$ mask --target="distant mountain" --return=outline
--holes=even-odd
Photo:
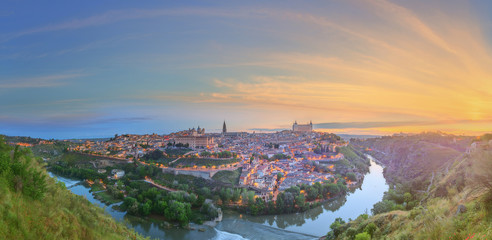
[[[347,141],[351,139],[363,139],[374,138],[381,137],[381,135],[365,135],[349,134],[336,134],[341,137],[345,140]]]

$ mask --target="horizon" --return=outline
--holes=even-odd
[[[184,2],[138,2],[121,1],[116,4],[105,1],[92,4],[60,2],[41,3],[36,1],[5,3],[0,13],[0,89],[0,134],[15,136],[33,136],[48,139],[97,138],[128,132],[136,134],[168,133],[199,126],[210,130],[220,129],[224,118],[231,130],[242,131],[290,129],[293,122],[306,123],[314,119],[314,129],[338,134],[361,135],[390,135],[401,132],[414,133],[437,131],[459,135],[477,136],[492,131],[492,18],[492,3],[480,1],[443,1],[410,2],[398,0],[355,1],[321,2],[311,5],[293,1],[257,2],[200,1]]]
[[[0,134],[9,137],[27,137],[35,139],[51,140],[51,139],[63,141],[64,140],[72,140],[95,139],[100,139],[111,138],[117,135],[119,136],[128,134],[131,135],[150,135],[155,134],[164,136],[181,131],[187,130],[188,128],[182,129],[175,132],[168,132],[164,133],[152,132],[134,133],[128,132],[115,133],[110,135],[104,136],[75,137],[65,138],[58,138],[46,137],[27,135],[9,135],[1,133]],[[474,135],[458,134],[446,132],[438,130],[433,131],[411,132],[397,132],[389,134],[353,134],[344,132],[340,132],[336,133],[331,131],[327,131],[323,129],[317,129],[313,128],[313,132],[330,133],[336,134],[338,136],[355,136],[373,138],[388,136],[392,136],[398,134],[403,134],[414,135],[430,133],[438,133],[447,134],[455,136],[477,137],[481,135]],[[240,132],[246,132],[250,134],[256,133],[257,134],[269,134],[278,133],[285,130],[292,130],[290,129],[282,129],[262,130],[248,129]],[[204,132],[207,134],[214,134],[221,133],[223,129],[212,129],[215,131],[209,132]],[[490,134],[490,132],[487,132],[483,134]],[[235,131],[227,131],[230,132],[237,132]]]

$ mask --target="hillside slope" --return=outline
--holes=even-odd
[[[477,143],[478,146],[471,151],[459,154],[457,158],[452,154],[439,156],[448,156],[449,159],[435,159],[441,164],[431,168],[434,164],[423,164],[418,161],[408,161],[402,166],[401,173],[415,170],[426,172],[423,168],[427,168],[434,173],[433,183],[427,187],[429,191],[418,196],[419,204],[411,210],[407,211],[396,210],[370,216],[363,214],[353,221],[346,223],[342,221],[332,225],[332,231],[328,234],[327,239],[491,239],[492,235],[492,142],[482,141]],[[414,142],[404,148],[413,149],[420,143]],[[424,155],[432,149],[416,149]],[[393,145],[406,140],[394,139]],[[400,158],[409,160],[409,155]],[[383,145],[375,148],[384,149]],[[446,150],[446,152],[452,153],[453,151]],[[405,184],[397,182],[400,186]],[[387,143],[392,143],[387,138]],[[407,143],[412,140],[406,139]],[[405,179],[406,177],[394,179]]]
[[[471,138],[467,137],[458,138],[451,135],[443,135],[436,133],[424,133],[418,135],[402,137],[386,137],[370,139],[363,141],[358,139],[352,143],[366,149],[371,149],[366,152],[372,155],[382,162],[385,166],[385,176],[388,182],[395,185],[401,184],[405,191],[426,191],[434,176],[439,173],[449,171],[449,169],[456,159],[462,156],[466,148],[471,143]]]
[[[13,148],[7,145],[0,138],[0,236],[4,239],[143,239],[139,235],[121,224],[116,222],[100,208],[93,205],[83,197],[73,194],[61,184],[54,181],[34,158],[28,149]]]

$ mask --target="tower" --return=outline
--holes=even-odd
[[[227,131],[226,124],[224,120],[222,133],[225,134]]]

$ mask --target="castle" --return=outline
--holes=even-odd
[[[306,132],[312,132],[313,128],[312,122],[311,120],[309,124],[298,124],[297,121],[295,121],[292,127],[292,131],[295,132],[301,132],[299,133]]]

